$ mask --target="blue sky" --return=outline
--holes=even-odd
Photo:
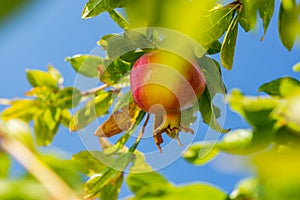
[[[12,98],[18,96],[22,96],[24,92],[30,89],[25,76],[25,69],[29,68],[45,70],[48,64],[52,64],[61,71],[65,79],[65,86],[73,86],[76,74],[68,63],[63,60],[67,57],[80,53],[89,53],[96,45],[96,41],[106,34],[111,33],[117,33],[121,31],[109,18],[106,13],[92,19],[84,20],[80,18],[85,1],[63,0],[65,1],[38,1],[15,16],[0,29],[0,70],[0,98]],[[246,95],[258,95],[257,89],[263,83],[282,76],[288,75],[299,78],[299,74],[292,72],[292,66],[300,61],[300,48],[295,48],[289,53],[280,42],[277,29],[278,5],[277,1],[275,13],[263,42],[259,40],[262,35],[261,24],[255,32],[246,33],[240,28],[236,48],[236,52],[233,69],[229,71],[223,70],[223,77],[229,91],[235,88],[240,88]],[[199,167],[195,167],[181,159],[159,171],[174,183],[181,184],[198,181],[211,183],[229,192],[240,178],[249,174],[249,169],[241,170],[244,160],[238,157],[222,154],[209,164]],[[51,146],[70,153],[74,153],[84,149],[80,139],[77,134],[70,134],[67,129],[62,128]],[[234,129],[247,127],[246,123],[236,114],[228,111],[226,116],[225,127]],[[129,193],[124,187],[120,197],[125,197]]]

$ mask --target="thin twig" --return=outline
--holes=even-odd
[[[101,90],[103,90],[109,87],[109,85],[108,84],[104,84],[100,86],[96,88],[95,88],[85,91],[82,92],[81,95],[84,96],[92,95],[96,93]]]
[[[53,198],[55,200],[67,199],[70,200],[81,200],[74,191],[54,172],[46,165],[41,161],[25,146],[21,143],[14,139],[6,136],[6,134],[0,131],[0,142],[2,149],[8,153],[12,156],[40,182],[50,194]]]

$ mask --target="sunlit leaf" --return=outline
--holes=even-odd
[[[75,107],[79,104],[81,97],[81,93],[78,89],[71,87],[67,87],[59,91],[56,97],[56,101],[54,102],[55,106],[63,108],[71,108]]]
[[[97,118],[98,117],[107,114],[111,104],[112,104],[113,100],[113,96],[111,92],[101,91],[100,91],[97,96],[93,99],[87,102],[81,109],[76,112],[72,118],[70,123],[70,127],[69,127],[71,131],[75,131],[80,129],[86,126]]]
[[[97,78],[98,76],[98,67],[102,65],[103,64],[103,60],[101,57],[93,55],[85,55],[79,54],[72,57],[68,57],[67,56],[66,61],[70,62],[70,63],[75,71],[82,75],[87,76],[85,77]]]
[[[255,178],[248,178],[244,179],[241,179],[243,180],[239,181],[236,187],[231,193],[229,197],[230,197],[230,200],[239,200],[248,199],[255,200],[259,200],[258,195],[259,188],[258,184],[258,180]]]
[[[279,34],[282,44],[290,51],[292,49],[296,39],[297,33],[297,29],[299,21],[298,20],[298,15],[297,11],[296,2],[295,0],[286,0],[281,2],[279,13],[279,17],[278,24]]]
[[[238,20],[240,24],[246,32],[250,31],[251,30],[255,27],[256,23],[257,16],[258,2],[259,1],[251,0],[241,0],[242,5],[241,9],[242,8],[241,12],[239,14]]]
[[[133,159],[132,154],[124,153],[120,158],[113,163],[114,168],[112,168],[108,167],[101,172],[102,173],[95,174],[86,182],[84,191],[85,195],[84,198],[94,197],[102,192],[102,191],[105,187],[107,185],[119,179],[123,172],[122,172]]]
[[[121,7],[124,5],[124,1],[122,0],[89,0],[86,4],[83,10],[82,14],[82,18],[87,19],[98,15],[105,11],[109,11],[119,7]]]
[[[293,70],[296,72],[300,72],[300,62],[298,63],[293,66]]]
[[[236,43],[237,36],[238,30],[238,17],[235,17],[235,18],[231,23],[224,38],[224,40],[221,49],[221,54],[220,56],[222,64],[227,70],[231,70],[233,63],[234,56]]]
[[[300,83],[297,79],[290,77],[283,77],[274,80],[270,82],[268,82],[264,84],[259,87],[259,92],[264,92],[270,95],[282,97],[286,96],[290,91],[288,88],[289,86],[295,88],[299,88],[300,90]]]
[[[118,200],[119,193],[121,189],[122,184],[124,179],[124,175],[122,174],[115,180],[109,183],[103,188],[101,193],[100,194],[100,199],[103,200]]]
[[[62,125],[68,128],[69,128],[69,125],[72,117],[70,111],[67,109],[63,109],[61,113],[61,116],[60,121]]]
[[[219,151],[218,149],[214,147],[214,144],[208,143],[195,143],[183,154],[183,158],[189,162],[195,165],[201,165],[205,164],[218,155]]]
[[[82,151],[78,153],[77,153],[72,156],[72,161],[76,163],[79,167],[80,165],[80,171],[84,173],[84,174],[88,176],[92,176],[94,174],[99,173],[104,170],[107,166],[105,164],[101,163],[99,159],[103,154],[102,152],[94,151]]]
[[[274,12],[275,4],[275,0],[261,0],[263,1],[259,2],[259,13],[261,20],[262,18],[264,30],[264,33],[265,35],[268,28],[272,17]]]
[[[51,76],[60,84],[62,84],[64,80],[60,72],[55,68],[51,65],[48,66],[48,71]]]
[[[57,88],[58,86],[58,81],[48,72],[46,72],[38,70],[27,70],[26,72],[27,78],[29,82],[33,87],[46,86],[50,88]]]
[[[106,67],[99,68],[99,78],[102,82],[107,84],[110,85],[114,85],[120,82],[124,76],[128,73],[131,68],[131,64],[120,59],[118,59],[113,61],[111,60],[106,60],[106,64],[105,65]]]
[[[18,99],[20,100],[15,100],[11,102],[11,106],[5,109],[1,114],[1,118],[4,120],[17,119],[21,119],[25,121],[30,121],[37,110],[37,105],[39,105],[39,103],[37,101],[29,99]]]
[[[248,123],[254,127],[266,127],[271,126],[274,122],[274,120],[271,115],[271,112],[279,105],[280,101],[276,99],[254,97],[250,97],[244,96],[238,90],[234,90],[229,97],[228,100],[231,109],[237,112],[248,121]]]
[[[109,10],[108,12],[110,16],[119,26],[125,30],[128,30],[130,27],[129,23],[126,20],[118,11],[114,10]]]

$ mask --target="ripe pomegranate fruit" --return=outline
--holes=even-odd
[[[179,144],[178,134],[180,130],[193,133],[193,131],[179,121],[181,121],[181,111],[194,105],[199,97],[203,94],[206,86],[206,81],[202,71],[196,62],[189,62],[181,57],[169,52],[161,50],[156,50],[149,53],[146,53],[137,60],[133,66],[130,76],[130,83],[133,99],[138,106],[143,110],[150,113],[155,114],[154,129],[154,139],[159,149],[161,150],[160,145],[163,141],[161,134],[165,132],[172,138],[176,138]]]

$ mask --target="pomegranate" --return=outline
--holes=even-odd
[[[130,76],[130,83],[133,99],[140,108],[145,111],[155,115],[154,128],[154,139],[159,149],[161,150],[160,145],[163,141],[161,134],[165,132],[172,138],[176,138],[179,144],[178,134],[180,130],[193,133],[193,131],[179,121],[181,121],[181,111],[194,105],[205,90],[206,85],[206,81],[202,71],[196,62],[189,62],[181,57],[169,52],[161,50],[156,50],[149,53],[146,53],[137,60],[133,66]]]

